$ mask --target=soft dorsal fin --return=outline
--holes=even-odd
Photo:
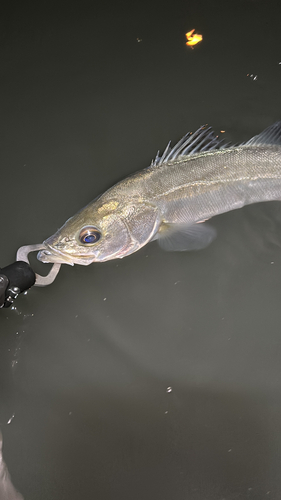
[[[151,166],[159,166],[170,161],[172,161],[180,157],[193,155],[197,153],[219,149],[225,148],[223,141],[216,135],[211,127],[205,125],[200,127],[197,131],[193,133],[189,132],[172,148],[170,147],[171,142],[169,142],[163,154],[159,157],[159,150],[154,160],[152,161]]]
[[[259,134],[253,137],[248,141],[242,144],[245,145],[260,145],[264,144],[279,145],[281,146],[281,121],[279,121],[268,127],[263,131]]]

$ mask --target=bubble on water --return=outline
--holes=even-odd
[[[248,77],[252,79],[254,81],[256,81],[258,79],[258,75],[250,74],[248,72],[247,77]]]
[[[14,313],[18,315],[18,316],[22,314],[17,308],[16,306],[11,306],[11,310],[15,312]]]
[[[171,393],[172,391],[172,387],[170,386],[168,387],[167,387],[166,391],[167,393]]]
[[[11,423],[15,416],[15,414],[12,414],[12,415],[8,421],[7,422],[8,425]]]
[[[23,318],[24,320],[30,317],[33,317],[34,315],[34,313],[30,313],[32,314],[24,314]]]

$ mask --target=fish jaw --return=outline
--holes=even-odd
[[[38,252],[37,257],[38,260],[44,263],[63,264],[74,265],[73,259],[71,262],[65,255],[64,255],[60,252],[55,250],[51,247],[46,245],[46,249],[44,249]]]
[[[78,257],[74,256],[72,246],[70,246],[69,251],[65,251],[63,243],[63,238],[58,238],[56,233],[43,242],[45,248],[38,252],[37,257],[38,260],[44,263],[61,264],[67,264],[72,266],[77,263],[84,265],[89,265],[92,261],[92,259],[85,255],[78,255]]]
[[[137,242],[128,240],[121,249],[109,255],[102,256],[100,251],[96,250],[93,254],[87,257],[86,255],[73,255],[70,253],[63,252],[58,249],[56,245],[51,245],[46,242],[44,244],[46,248],[37,253],[37,259],[43,263],[62,264],[67,264],[73,266],[74,264],[85,265],[89,265],[94,262],[102,262],[118,258],[122,258],[138,250],[139,246]]]

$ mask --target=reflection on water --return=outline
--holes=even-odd
[[[0,430],[0,496],[1,500],[23,500],[23,496],[16,490],[11,481],[11,478],[6,465],[3,458],[2,453],[2,447],[3,443],[2,434]]]

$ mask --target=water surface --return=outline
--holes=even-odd
[[[77,499],[193,500],[281,499],[281,430],[281,307],[281,219],[279,202],[253,205],[218,217],[213,221],[219,236],[210,247],[200,252],[164,253],[153,243],[123,260],[82,267],[63,266],[54,284],[44,289],[34,289],[17,300],[17,309],[0,312],[0,419],[4,440],[4,456],[14,483],[26,500]],[[1,267],[12,262],[20,245],[42,242],[80,208],[121,178],[148,165],[158,150],[207,122],[234,141],[246,140],[280,118],[280,15],[277,2],[248,1],[220,2],[111,2],[97,6],[87,2],[77,4],[31,3],[7,9],[2,19],[0,55],[1,97]],[[203,34],[203,42],[192,50],[185,46],[185,32],[194,28]]]

